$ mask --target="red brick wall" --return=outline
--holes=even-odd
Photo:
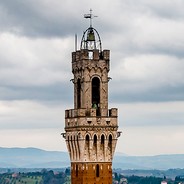
[[[112,163],[71,163],[71,183],[74,184],[112,184]]]

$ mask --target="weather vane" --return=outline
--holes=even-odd
[[[90,9],[90,13],[89,14],[85,14],[84,17],[84,18],[88,19],[89,17],[90,21],[90,27],[92,27],[92,19],[95,17],[99,17],[92,14],[92,9]]]

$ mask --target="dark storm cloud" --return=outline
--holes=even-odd
[[[47,1],[25,0],[27,1],[18,0],[10,1],[12,0],[0,1],[0,11],[1,9],[0,18],[0,31],[7,31],[11,32],[15,34],[28,36],[33,37],[60,37],[76,33],[73,31],[81,28],[77,22],[78,17],[74,16],[74,12],[73,14],[67,10],[67,5],[61,1],[58,4],[59,7],[55,6],[55,3],[51,1]]]
[[[111,102],[121,103],[134,102],[158,102],[177,101],[184,101],[184,84],[183,86],[179,86],[173,87],[174,86],[161,87],[157,89],[153,89],[144,91],[137,91],[139,90],[131,91],[118,91],[111,93],[111,89],[109,97]],[[117,86],[116,87],[117,89]]]
[[[56,103],[58,102],[61,103],[61,102],[66,103],[66,102],[69,103],[72,101],[73,93],[73,87],[69,82],[67,83],[59,83],[47,86],[28,86],[24,87],[16,86],[1,86],[0,89],[0,99],[3,100],[7,101],[16,100],[27,100],[46,101],[52,101]]]

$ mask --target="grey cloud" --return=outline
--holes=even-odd
[[[121,126],[124,127],[134,126],[137,127],[141,127],[145,126],[150,127],[155,127],[166,128],[166,126],[179,126],[177,127],[183,126],[184,110],[184,102],[175,101],[173,102],[147,102],[142,103],[138,102],[128,103],[116,103],[116,107],[120,108],[119,109],[119,121]]]
[[[183,10],[184,2],[179,0],[177,0],[174,2],[171,0],[161,1],[155,0],[157,1],[149,1],[141,0],[146,7],[154,14],[152,15],[158,16],[160,18],[173,19],[177,19],[184,18],[184,14]]]
[[[8,30],[18,34],[23,35],[35,37],[60,37],[70,35],[76,33],[81,33],[86,28],[87,22],[82,18],[84,11],[84,7],[86,7],[85,11],[88,11],[88,7],[95,7],[94,11],[100,16],[95,22],[96,27],[99,29],[100,33],[109,35],[112,31],[115,33],[119,32],[125,33],[130,31],[134,22],[134,19],[139,18],[142,16],[146,16],[151,18],[156,17],[162,18],[162,16],[171,16],[168,14],[172,14],[179,17],[184,18],[184,16],[182,8],[183,2],[163,1],[165,2],[157,1],[150,1],[140,0],[135,2],[130,0],[104,3],[103,6],[99,7],[99,1],[87,2],[82,0],[77,3],[70,0],[66,2],[60,1],[46,1],[42,0],[38,1],[34,0],[26,0],[28,1],[16,0],[13,1],[9,0],[5,1],[1,1],[0,6],[1,12],[1,16],[0,20],[1,24],[1,30],[7,31]],[[154,14],[150,16],[150,12]],[[108,12],[110,8],[110,13]]]
[[[67,83],[58,83],[46,86],[28,86],[24,87],[16,86],[1,86],[0,89],[0,99],[11,101],[12,100],[27,100],[46,101],[52,101],[56,103],[70,103],[73,99],[72,100],[73,94],[73,86],[69,82]]]
[[[184,26],[177,23],[177,18],[174,25],[178,25],[176,33],[172,27],[171,32],[167,32],[173,22],[169,20],[165,27],[162,21],[162,15],[156,12],[160,8],[167,12],[167,8],[172,8],[171,1],[165,2],[156,1],[148,2],[143,0],[135,1],[119,1],[115,3],[110,3],[104,4],[101,13],[95,1],[94,2],[95,6],[100,14],[98,20],[95,20],[95,26],[102,37],[103,47],[111,50],[112,56],[112,78],[116,77],[114,83],[112,91],[112,96],[113,100],[125,98],[126,101],[151,101],[182,100],[183,96],[181,92],[184,84],[180,83],[174,87],[164,84],[155,85],[155,88],[147,90],[149,82],[156,84],[156,79],[148,78],[140,82],[136,78],[128,78],[131,76],[131,69],[127,71],[130,75],[127,76],[119,75],[120,72],[125,73],[119,70],[121,63],[129,57],[133,56],[135,61],[140,55],[147,54],[159,55],[162,54],[169,56],[175,56],[179,58],[183,57],[183,47],[180,29],[183,30]],[[44,46],[50,42],[44,42],[43,45],[33,45],[25,49],[24,44],[31,45],[30,41],[21,42],[21,47],[17,51],[21,49],[24,51],[19,55],[15,54],[14,57],[18,57],[16,63],[21,65],[14,68],[12,61],[14,59],[10,57],[8,62],[3,62],[8,69],[12,68],[12,70],[1,76],[1,84],[7,86],[1,89],[1,98],[10,99],[37,99],[46,100],[65,99],[65,97],[60,97],[59,95],[67,94],[67,90],[71,93],[68,87],[62,92],[64,85],[60,86],[55,85],[64,76],[59,74],[67,70],[70,72],[66,66],[65,60],[67,59],[66,52],[69,52],[67,56],[71,56],[68,48],[66,50],[61,50],[61,54],[66,56],[60,60],[58,56],[53,64],[51,60],[55,56],[51,53],[59,54],[53,49],[49,56],[49,60],[47,56],[49,48],[46,52]],[[1,13],[0,20],[3,24],[0,27],[6,31],[12,30],[13,35],[18,29],[22,35],[40,38],[41,37],[51,37],[66,36],[72,32],[77,32],[81,33],[85,29],[87,24],[82,18],[81,12],[83,13],[82,9],[77,9],[81,4],[85,5],[84,1],[80,1],[80,3],[75,5],[76,9],[72,9],[73,6],[72,1],[67,1],[65,5],[62,1],[43,1],[29,0],[25,1],[17,0],[12,1],[8,0],[0,2]],[[174,9],[180,9],[178,3],[173,5]],[[107,10],[111,5],[113,8],[109,14]],[[14,77],[16,73],[19,80],[15,82]],[[34,58],[27,56],[27,51]],[[118,88],[120,83],[122,83],[122,89]],[[176,13],[175,16],[184,16]],[[12,54],[7,51],[7,56]],[[49,64],[45,65],[45,59]],[[54,67],[58,69],[56,74]],[[137,67],[132,64],[131,68]],[[41,53],[37,51],[41,48]],[[139,72],[139,67],[135,69]],[[163,74],[159,72],[159,77]],[[56,44],[54,48],[60,44]],[[134,86],[138,86],[137,90]],[[149,12],[155,12],[152,14]]]
[[[145,19],[147,20],[140,20],[142,21],[138,25],[134,26],[132,22],[132,27],[127,29],[131,29],[129,30],[131,31],[114,33],[111,37],[107,37],[109,36],[105,34],[105,36],[103,40],[101,40],[105,43],[102,45],[106,45],[110,48],[112,48],[112,55],[117,55],[119,56],[115,59],[118,59],[118,57],[129,57],[130,55],[147,54],[156,54],[160,55],[163,54],[171,56],[179,57],[180,58],[184,57],[183,51],[184,47],[183,43],[184,41],[183,37],[181,37],[182,33],[184,30],[184,24],[180,22],[174,22],[170,21],[166,22],[162,22],[161,20],[155,20],[147,18]],[[148,23],[148,25],[144,24]]]
[[[117,52],[121,52],[121,57],[130,55],[150,53],[155,54],[165,54],[172,55],[178,57],[183,57],[183,49],[184,51],[183,40],[184,42],[182,35],[184,30],[184,26],[183,22],[184,16],[183,10],[184,2],[180,1],[173,2],[172,0],[162,1],[152,1],[140,0],[136,1],[132,0],[128,0],[124,1],[121,1],[120,6],[111,14],[112,18],[107,17],[110,19],[109,23],[113,27],[104,30],[102,29],[102,33],[104,45],[109,45],[107,46]],[[167,12],[163,15],[159,13]]]
[[[110,102],[123,103],[130,102],[128,103],[137,102],[158,102],[177,101],[184,101],[184,92],[183,94],[184,89],[184,85],[182,86],[177,86],[175,87],[171,86],[167,86],[149,90],[141,91],[143,90],[121,90],[118,88],[119,84],[119,83],[112,88],[114,88],[112,93],[110,89],[110,94],[109,96]],[[123,87],[123,82],[122,85]],[[119,90],[114,90],[117,89]]]
[[[184,2],[179,0],[174,1],[174,2],[171,0],[161,0],[163,1],[156,0],[152,1],[142,0],[126,0],[121,2],[121,8],[125,10],[126,11],[130,11],[135,17],[135,14],[139,14],[138,15],[142,14],[146,14],[150,16],[155,16],[159,18],[160,19],[173,19],[184,18],[183,8],[182,7],[184,6]]]
[[[74,30],[79,30],[80,28],[78,21],[76,16],[72,15],[67,9],[67,8],[62,1],[57,5],[60,7],[54,6],[53,1],[37,1],[33,0],[33,1],[28,0],[26,1],[18,0],[10,1],[12,0],[0,1],[1,16],[0,21],[1,24],[0,29],[5,32],[7,31],[11,32],[15,34],[28,36],[33,37],[60,37],[75,33]],[[60,11],[57,9],[60,8]]]
[[[50,103],[41,103],[36,101],[22,100],[17,100],[13,101],[1,101],[0,104],[1,111],[0,112],[0,126],[1,130],[4,129],[30,129],[51,128],[58,128],[64,125],[61,122],[60,116],[63,117],[64,115],[64,110],[62,104],[61,106],[62,103],[58,104]]]

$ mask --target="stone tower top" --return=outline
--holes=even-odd
[[[95,50],[93,49],[98,50],[102,51],[102,45],[99,33],[98,34],[97,30],[92,27],[89,27],[84,33],[82,37],[81,44],[81,45],[80,49]]]
[[[101,41],[100,36],[97,30],[92,27],[92,20],[94,17],[98,17],[92,14],[92,10],[90,8],[90,14],[86,14],[85,13],[84,18],[89,18],[90,20],[90,26],[84,33],[82,37],[80,48],[82,51],[82,49],[93,50],[95,49],[96,50],[102,51],[102,45]]]

